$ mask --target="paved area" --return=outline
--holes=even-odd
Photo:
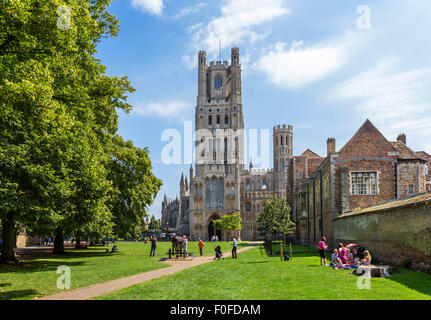
[[[110,281],[76,289],[62,292],[52,295],[39,298],[35,298],[35,300],[87,300],[95,297],[100,296],[134,285],[172,274],[189,268],[214,261],[212,257],[196,257],[192,260],[172,259],[163,261],[171,266],[164,268],[155,270],[131,276]],[[261,243],[250,243],[250,245],[237,250],[238,254],[254,247]]]

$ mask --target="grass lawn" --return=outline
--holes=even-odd
[[[279,257],[269,257],[261,253],[259,249],[255,248],[238,255],[238,260],[227,259],[210,263],[185,270],[175,274],[123,289],[97,299],[215,299],[242,299],[246,300],[261,299],[275,300],[280,299],[348,299],[431,299],[431,276],[402,269],[400,274],[388,279],[380,278],[372,278],[370,290],[358,290],[356,283],[359,278],[349,274],[350,270],[335,270],[329,267],[321,267],[319,258],[317,254],[297,253],[292,262],[281,262]],[[299,250],[304,252],[305,248],[295,247],[295,251]]]
[[[11,299],[29,299],[61,292],[56,286],[57,278],[61,275],[56,273],[57,267],[64,264],[71,268],[71,289],[90,285],[169,266],[159,261],[160,258],[167,256],[168,248],[172,246],[170,242],[158,242],[155,258],[149,258],[150,244],[127,242],[116,242],[120,253],[110,254],[105,252],[107,247],[89,247],[89,249],[67,250],[67,254],[63,255],[42,254],[24,262],[22,266],[0,266],[0,300]],[[231,248],[230,242],[205,242],[204,255],[213,256],[215,245],[220,245],[224,253]],[[197,255],[199,251],[197,242],[189,242],[188,251],[193,252]]]

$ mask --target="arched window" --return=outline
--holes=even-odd
[[[208,117],[208,124],[211,125],[212,125],[212,117],[210,114]]]
[[[283,137],[280,137],[280,145],[283,146]]]
[[[247,202],[246,205],[245,211],[248,212],[252,211],[251,210],[251,206],[250,202]]]
[[[250,190],[251,187],[250,180],[246,180],[246,190]]]
[[[219,182],[219,198],[218,207],[221,209],[223,209],[224,205],[223,201],[224,199],[224,184],[223,179],[220,179]]]
[[[210,191],[210,183],[209,179],[206,179],[206,199],[205,204],[206,202],[206,208],[209,209],[210,207],[211,194]]]
[[[223,81],[221,76],[219,74],[215,79],[215,89],[221,89],[223,86]]]
[[[228,125],[229,123],[229,118],[226,114],[225,119],[225,124]]]
[[[267,185],[267,181],[265,178],[262,183],[262,189],[265,190],[269,187]]]
[[[212,187],[211,194],[211,207],[212,209],[216,209],[217,207],[217,178],[215,177],[213,177],[211,183]]]

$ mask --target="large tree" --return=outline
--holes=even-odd
[[[57,0],[31,0],[23,1],[3,0],[0,5],[0,217],[3,227],[3,239],[2,262],[15,262],[13,249],[17,224],[36,232],[40,230],[56,232],[54,253],[63,253],[63,232],[108,232],[112,225],[112,214],[108,206],[108,199],[118,187],[114,187],[109,177],[113,152],[111,146],[118,127],[118,108],[128,112],[132,107],[126,103],[126,93],[134,91],[126,77],[107,77],[105,68],[95,56],[97,43],[104,37],[118,35],[119,21],[107,11],[110,0],[80,0],[67,2],[67,6]],[[151,187],[149,193],[158,192]]]
[[[238,238],[240,238],[240,231],[242,228],[242,220],[239,213],[231,213],[233,214],[228,214],[223,216],[219,219],[214,221],[215,224],[218,229],[229,231],[230,231],[232,235],[237,230],[239,234]]]
[[[113,184],[113,193],[110,200],[110,207],[114,217],[114,234],[120,238],[135,238],[143,231],[145,219],[148,217],[147,210],[148,206],[151,205],[161,186],[161,182],[152,172],[152,167],[148,149],[142,149],[134,146],[131,141],[124,141],[120,136],[116,136],[112,139],[110,158],[108,165],[109,173],[109,178]]]
[[[266,236],[270,233],[272,237],[277,234],[283,234],[283,244],[286,235],[293,234],[295,229],[295,223],[291,221],[291,211],[290,207],[287,203],[285,198],[278,198],[275,194],[274,197],[266,202],[260,213],[258,213],[258,229],[261,235]]]

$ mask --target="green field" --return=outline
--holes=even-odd
[[[356,299],[431,299],[431,276],[402,269],[400,274],[388,279],[378,278],[372,279],[370,290],[356,288],[359,277],[349,274],[350,270],[334,270],[329,267],[321,267],[318,254],[296,253],[292,262],[281,262],[279,257],[269,257],[256,248],[239,254],[237,261],[230,258],[221,261],[217,261],[185,270],[175,274],[123,289],[97,299],[212,299],[219,300],[242,299],[246,300],[261,299],[275,300],[280,299]],[[307,250],[296,246],[295,251],[302,251]]]
[[[149,258],[150,244],[127,242],[116,242],[120,253],[110,254],[105,252],[107,247],[89,247],[89,249],[67,250],[67,254],[63,255],[42,254],[31,259],[18,266],[0,266],[0,300],[11,299],[29,299],[61,292],[56,286],[57,278],[61,275],[56,273],[57,267],[61,265],[68,265],[71,270],[71,289],[82,287],[160,268],[169,266],[159,261],[161,257],[166,257],[168,248],[172,245],[168,242],[158,242],[155,258]],[[205,242],[204,255],[213,256],[215,245],[221,245],[224,253],[231,249],[231,244],[224,242]],[[190,242],[188,246],[189,252],[193,252],[197,255],[199,251],[197,242]]]

